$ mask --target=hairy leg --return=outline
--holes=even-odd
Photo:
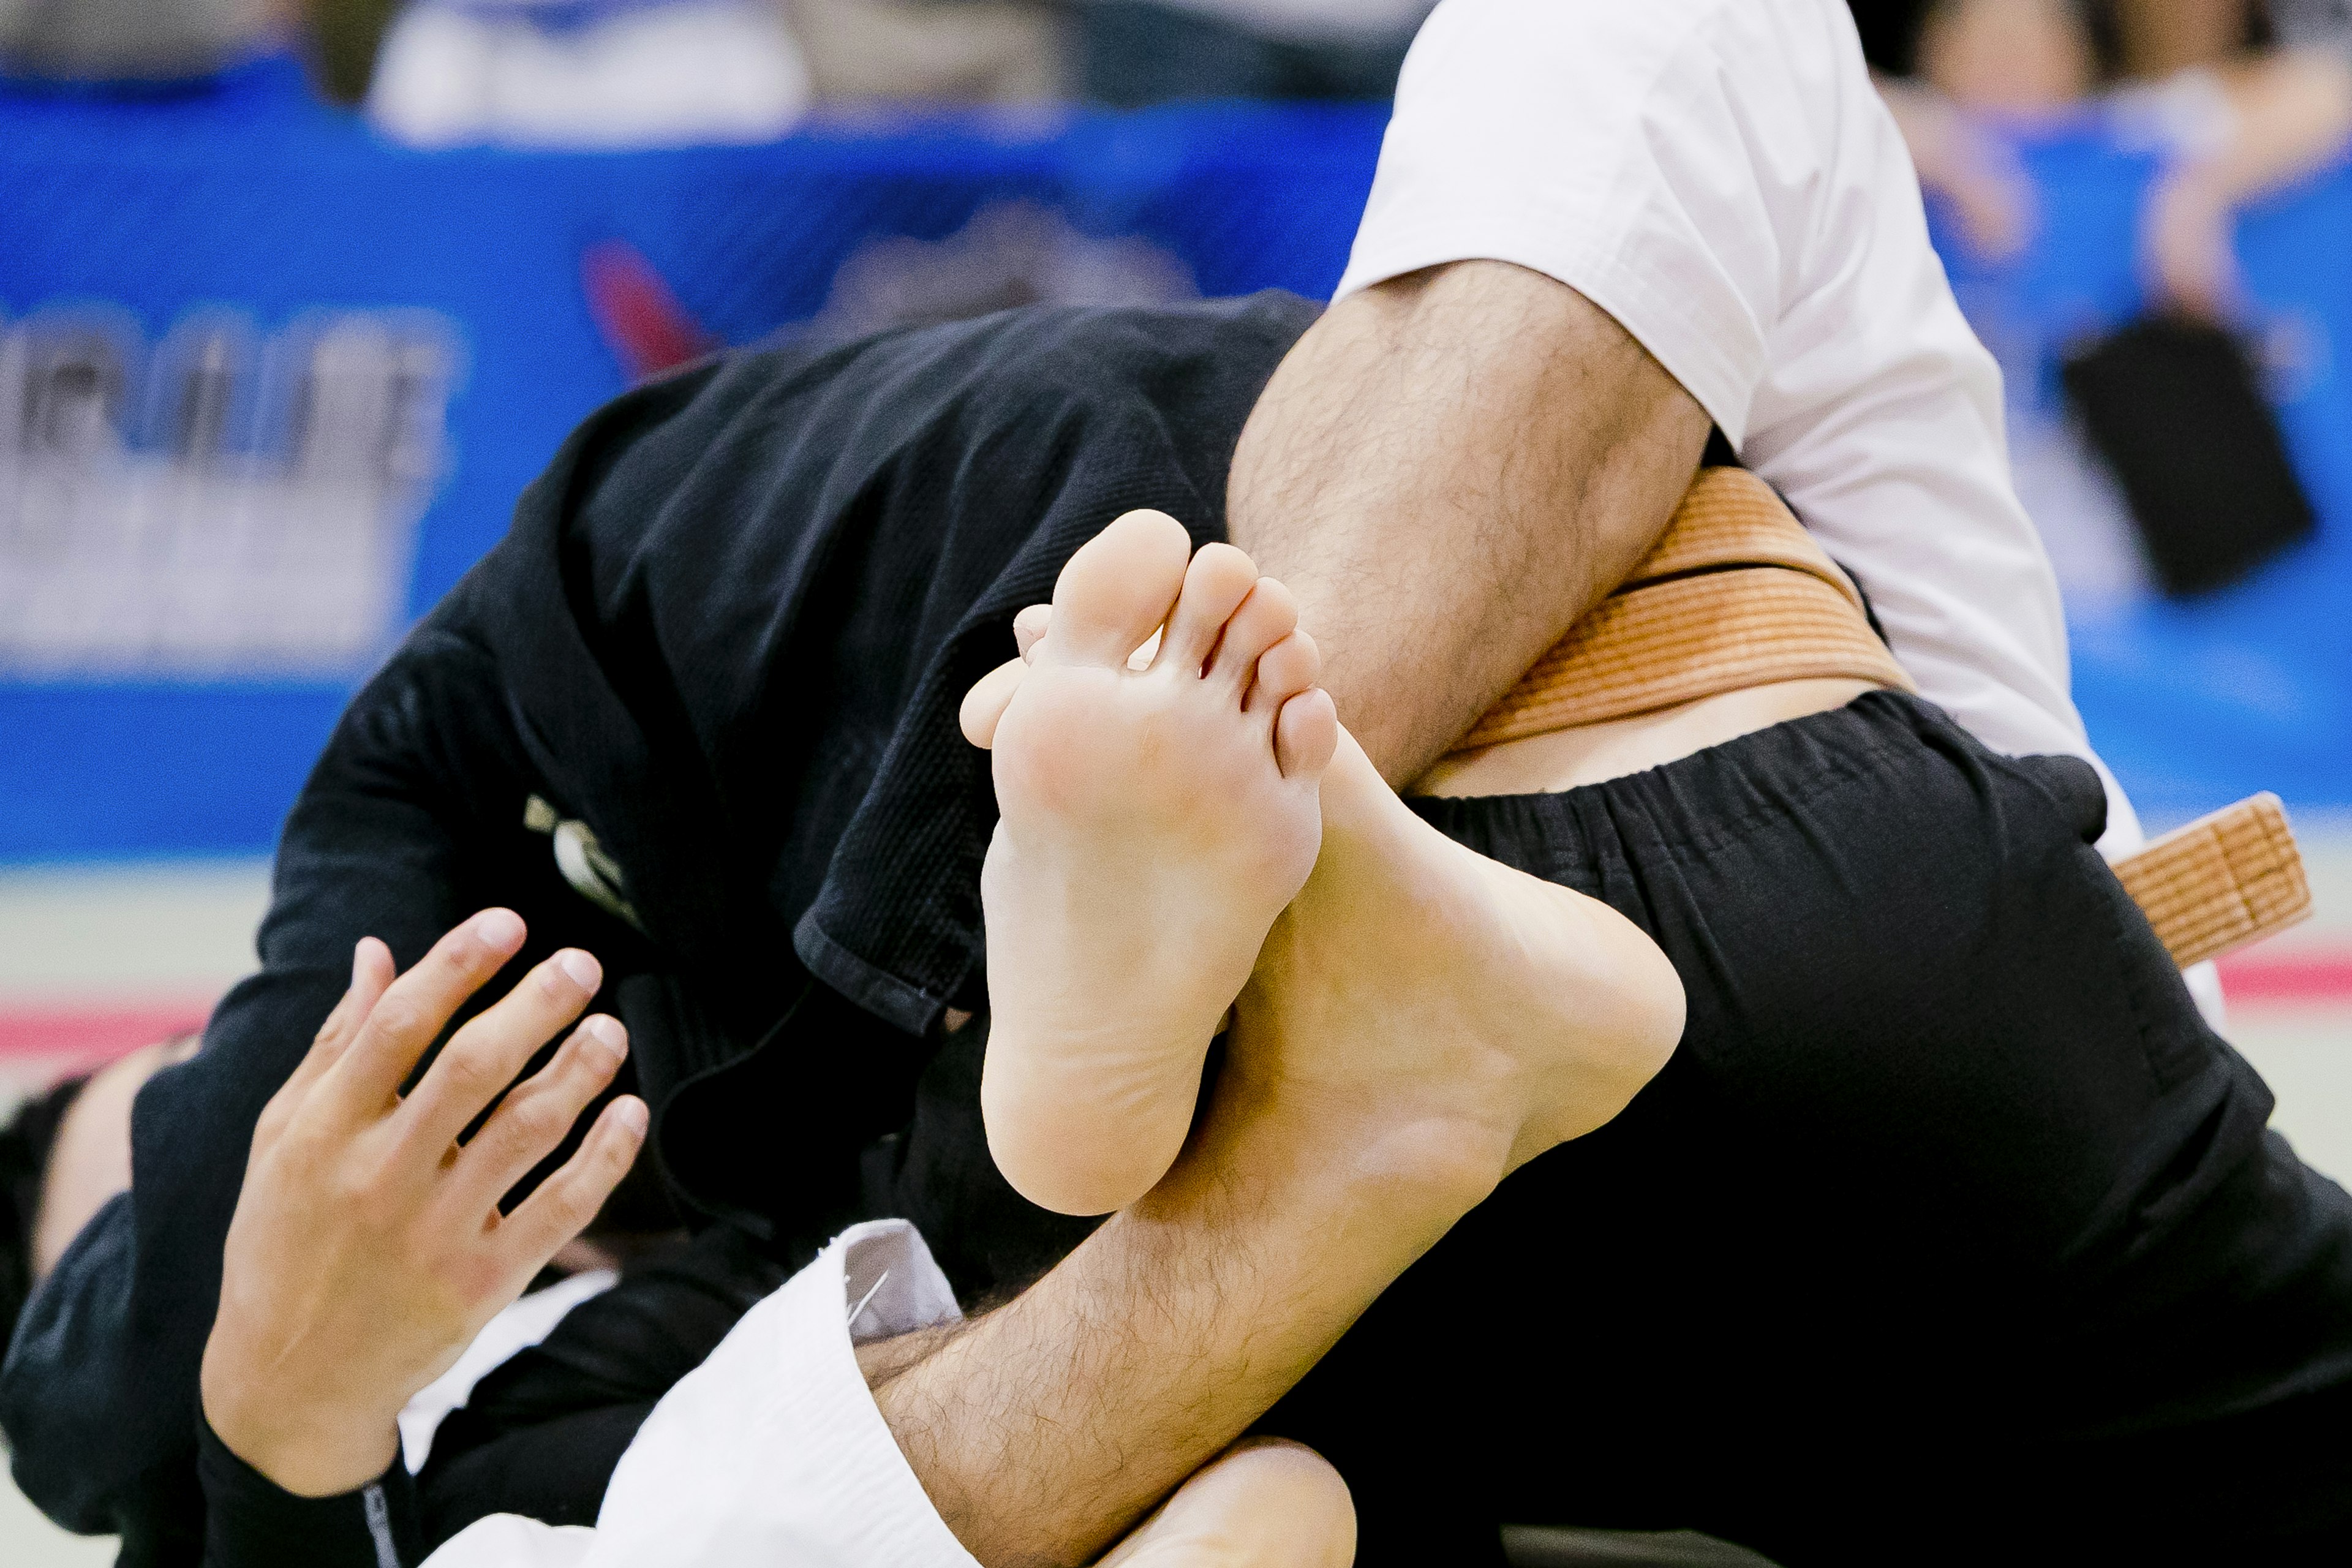
[[[1323,679],[1342,719],[1391,784],[1418,777],[1597,600],[1617,585],[1658,539],[1692,478],[1710,426],[1701,406],[1608,314],[1565,284],[1504,262],[1464,261],[1397,279],[1342,300],[1301,339],[1276,372],[1244,427],[1227,485],[1231,539],[1291,588],[1326,657]]]
[[[1177,1484],[1223,1448],[1328,1350],[1370,1302],[1518,1163],[1609,1119],[1664,1062],[1682,1029],[1680,983],[1654,944],[1603,905],[1498,866],[1445,840],[1398,800],[1344,734],[1322,788],[1324,835],[1314,875],[1267,938],[1258,972],[1238,1001],[1227,1058],[1201,1130],[1160,1186],[1114,1217],[1026,1295],[971,1324],[864,1358],[881,1410],[943,1518],[990,1568],[1087,1562]]]

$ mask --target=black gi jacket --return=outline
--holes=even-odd
[[[508,903],[531,924],[517,970],[571,942],[605,961],[604,1006],[630,1026],[635,1086],[655,1108],[655,1150],[682,1204],[766,1231],[782,1253],[814,1242],[859,1208],[859,1152],[907,1121],[942,1009],[983,994],[978,871],[995,815],[984,757],[960,740],[954,712],[969,683],[1011,654],[1011,616],[1045,598],[1074,548],[1129,508],[1165,509],[1204,542],[1223,535],[1225,474],[1249,407],[1315,308],[1271,294],[1164,310],[1034,310],[889,334],[825,353],[789,347],[732,355],[625,395],[588,420],[520,500],[510,532],[422,624],[353,702],[288,820],[256,974],[220,1004],[197,1058],[151,1081],[134,1110],[135,1189],[102,1212],[26,1310],[0,1382],[0,1411],[24,1490],[70,1528],[122,1533],[126,1564],[188,1563],[204,1555],[196,1371],[218,1294],[221,1249],[255,1120],[342,989],[359,935],[384,937],[404,966],[475,908]],[[642,933],[572,892],[524,816],[531,795],[589,825],[622,870]]]

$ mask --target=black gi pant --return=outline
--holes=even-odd
[[[2065,1552],[2112,1558],[2337,1556],[2352,1545],[2352,1200],[2264,1129],[2272,1098],[2245,1061],[2207,1028],[2165,952],[2094,849],[2105,809],[2096,774],[2074,759],[1996,757],[1920,700],[1880,692],[1642,773],[1559,794],[1414,802],[1425,819],[1477,851],[1608,902],[1660,942],[1687,987],[1689,1022],[1675,1057],[1616,1121],[1531,1162],[1382,1296],[1333,1352],[1259,1425],[1325,1452],[1350,1481],[1364,1564],[1496,1562],[1504,1522],[1710,1531],[1790,1563],[1968,1562]],[[953,1038],[924,1078],[916,1121],[887,1148],[867,1206],[916,1218],[967,1297],[996,1296],[1051,1265],[1086,1228],[1024,1205],[988,1163],[976,1100],[982,1027]],[[559,1363],[593,1354],[636,1314],[627,1282],[551,1339]],[[705,1273],[767,1268],[738,1248],[706,1248]],[[443,1492],[444,1531],[474,1516],[475,1491]],[[525,1363],[523,1385],[564,1386],[558,1366]],[[478,1469],[459,1448],[435,1469]]]
[[[1406,1275],[1264,1424],[1320,1447],[1351,1480],[1367,1563],[1495,1560],[1495,1521],[1707,1530],[1793,1563],[2201,1556],[2260,1562],[2352,1552],[2352,1200],[2264,1129],[2273,1100],[2251,1067],[2205,1026],[2165,952],[2094,849],[2105,811],[2095,773],[2074,759],[1995,757],[1925,702],[1881,692],[1644,773],[1558,795],[1416,802],[1424,817],[1474,849],[1608,902],[1658,940],[1686,985],[1690,1019],[1675,1057],[1616,1121],[1530,1163]]]

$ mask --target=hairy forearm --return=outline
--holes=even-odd
[[[1394,279],[1341,300],[1305,336],[1277,371],[1244,430],[1228,488],[1231,537],[1297,594],[1342,719],[1392,784],[1417,777],[1592,604],[1623,579],[1658,538],[1693,473],[1709,428],[1706,413],[1622,327],[1581,295],[1547,277],[1503,263],[1473,260]]]
[[[1089,1563],[1166,1493],[1236,1438],[1329,1349],[1369,1303],[1482,1194],[1446,1177],[1416,1182],[1402,1162],[1338,1155],[1329,1138],[1260,1124],[1238,1139],[1214,1133],[1252,1121],[1247,1108],[1222,1106],[1212,1118],[1212,1142],[1193,1147],[1151,1195],[1112,1218],[1056,1269],[1010,1305],[953,1331],[873,1348],[861,1358],[882,1413],[934,1505],[971,1552],[990,1568]]]

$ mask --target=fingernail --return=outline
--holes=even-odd
[[[578,950],[569,950],[559,955],[557,962],[563,973],[581,988],[593,994],[601,984],[601,968],[592,955]]]
[[[626,1053],[626,1032],[617,1020],[604,1015],[595,1015],[583,1024],[583,1032],[617,1061],[625,1058]]]
[[[477,918],[475,934],[486,946],[502,953],[510,953],[522,943],[525,933],[523,921],[512,911],[501,909],[487,911]]]
[[[362,957],[365,950],[365,938],[355,944],[352,958],[351,980],[350,984],[352,988],[356,989],[361,983]]]
[[[625,1130],[642,1139],[648,1126],[648,1112],[644,1101],[632,1098],[614,1101],[615,1121]]]

